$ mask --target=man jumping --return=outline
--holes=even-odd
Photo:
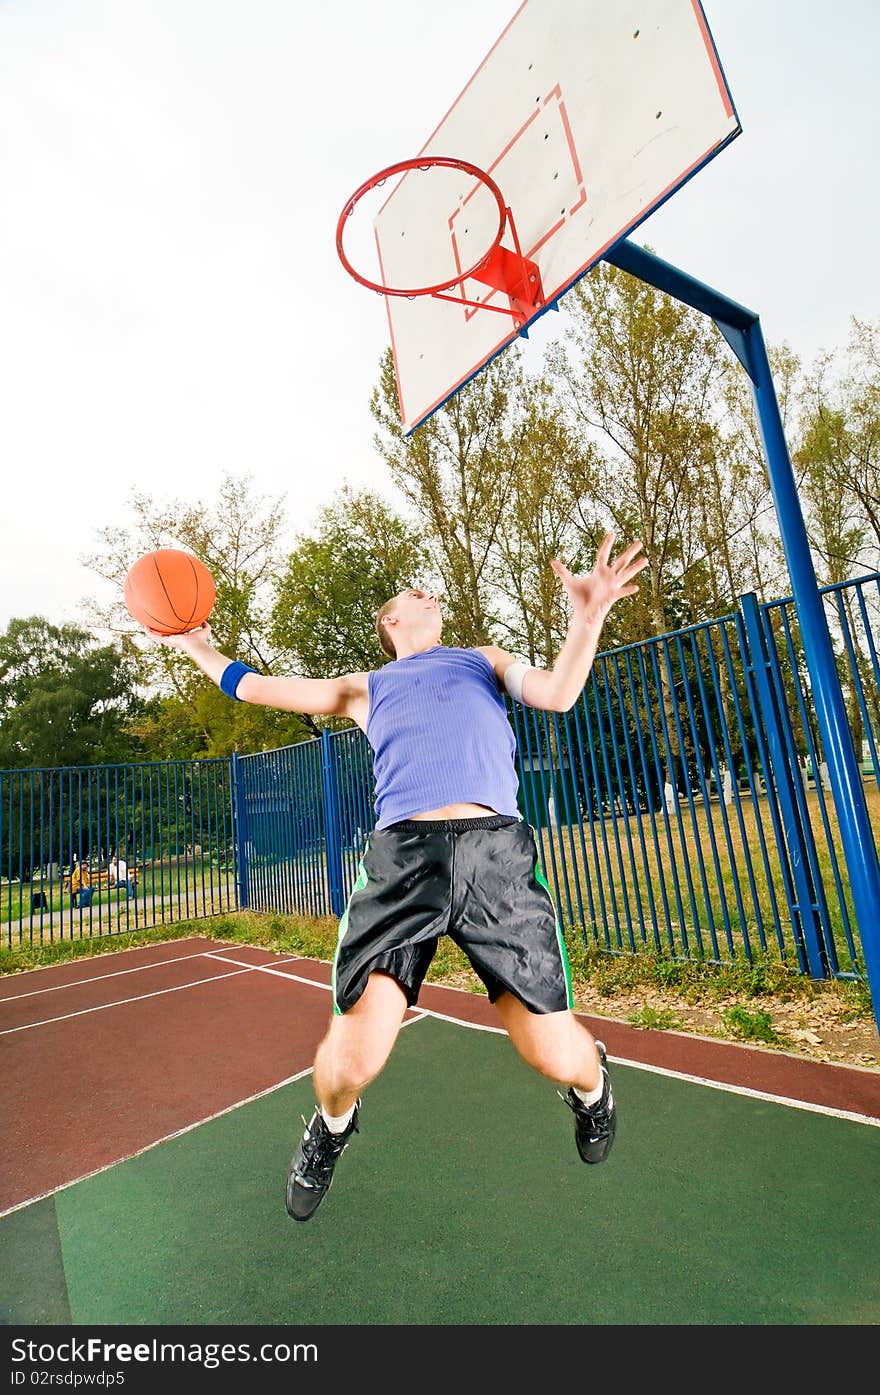
[[[317,1105],[288,1169],[286,1210],[298,1222],[311,1219],[329,1188],[336,1163],[357,1129],[363,1091],[385,1066],[408,1008],[414,1006],[440,936],[447,934],[467,954],[521,1057],[540,1074],[567,1087],[564,1099],[573,1111],[578,1154],[585,1163],[603,1163],[614,1140],[617,1119],[604,1048],[575,1017],[565,945],[549,891],[540,874],[535,836],[518,814],[514,739],[501,690],[527,706],[557,712],[570,710],[586,685],[605,618],[616,601],[639,590],[633,580],[648,563],[636,541],[612,563],[613,533],[601,542],[592,572],[576,577],[558,560],[551,563],[571,599],[571,616],[566,638],[551,670],[528,667],[496,645],[457,649],[441,644],[442,618],[436,595],[421,589],[405,590],[382,606],[377,619],[378,642],[391,661],[379,669],[326,680],[262,676],[214,650],[208,626],[178,637],[151,636],[186,652],[231,698],[285,710],[349,718],[365,732],[373,752],[376,818],[340,928],[333,968],[333,1016],[315,1057],[313,1077]]]

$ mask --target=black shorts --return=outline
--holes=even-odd
[[[538,853],[531,826],[508,816],[435,821],[406,820],[371,833],[349,901],[341,921],[333,971],[334,1012],[345,1013],[358,1001],[373,970],[389,974],[401,984],[411,1007],[414,1003],[441,936],[447,934],[464,952],[494,1001],[506,989],[535,1014],[562,1011],[573,1006],[567,956],[552,897],[538,867]]]

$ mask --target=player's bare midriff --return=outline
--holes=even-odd
[[[491,816],[497,812],[493,809],[483,805],[468,803],[457,803],[441,807],[441,808],[412,815],[411,818],[415,820],[439,820]]]

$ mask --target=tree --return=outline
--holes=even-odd
[[[514,477],[518,464],[524,427],[515,410],[522,377],[517,355],[509,352],[494,361],[408,438],[402,433],[393,363],[390,351],[382,359],[379,382],[371,399],[371,411],[380,429],[373,441],[389,467],[391,478],[413,510],[424,535],[433,571],[440,577],[445,594],[446,642],[467,646],[489,642],[496,617],[492,596],[494,555],[503,519],[510,505]]]
[[[121,589],[127,572],[138,556],[161,547],[177,547],[192,551],[212,572],[218,592],[210,623],[218,643],[236,657],[270,668],[273,656],[266,642],[267,620],[282,560],[281,539],[286,520],[282,499],[255,495],[250,478],[226,475],[214,501],[162,503],[146,495],[133,493],[129,502],[134,524],[124,529],[115,524],[98,531],[100,550],[85,558],[85,564],[119,589],[116,599],[103,609],[92,602],[91,618],[110,630],[133,635],[143,633],[125,608]],[[173,651],[157,651],[174,663]]]
[[[641,536],[650,564],[639,596],[630,609],[631,624],[639,621],[643,633],[663,634],[671,625],[691,622],[702,599],[695,576],[690,576],[706,559],[707,476],[722,468],[719,426],[720,390],[726,349],[715,327],[703,316],[620,270],[602,264],[575,286],[564,302],[570,314],[569,331],[550,358],[574,429],[599,446],[599,467],[595,473],[595,501],[619,536]]]
[[[147,704],[143,713],[132,719],[129,729],[147,758],[155,760],[193,759],[229,756],[233,753],[245,754],[272,749],[310,739],[315,735],[315,724],[311,719],[299,714],[230,700],[212,683],[199,677],[185,700],[176,694],[156,696]]]
[[[123,762],[139,755],[139,745],[126,728],[132,717],[142,711],[143,703],[137,692],[136,668],[132,654],[112,645],[97,646],[88,632],[73,625],[55,626],[41,616],[11,620],[0,641],[0,767],[86,765]]]
[[[713,618],[730,609],[744,577],[742,544],[756,501],[768,495],[765,469],[744,446],[743,419],[733,416],[729,350],[714,325],[705,317],[616,268],[601,265],[575,286],[564,302],[570,316],[568,332],[549,357],[572,429],[595,452],[590,481],[592,513],[624,539],[641,537],[649,563],[640,592],[621,615],[622,624],[612,639],[634,641]],[[676,769],[691,756],[689,734],[677,741],[673,676],[661,665],[660,686],[671,742],[667,778],[675,783]]]
[[[378,495],[370,491],[355,492],[346,486],[320,516],[314,537],[300,536],[279,579],[270,632],[272,641],[295,671],[309,677],[326,677],[372,669],[381,661],[375,626],[376,613],[387,600],[422,577],[429,566],[428,555],[417,529],[396,515]]]
[[[722,388],[725,411],[725,443],[729,461],[731,489],[727,548],[730,558],[731,597],[753,590],[763,603],[787,590],[789,582],[751,383],[745,371],[731,353],[727,359]],[[787,343],[767,348],[784,430],[794,454],[800,397],[801,363]]]
[[[597,465],[596,451],[574,437],[554,396],[550,380],[525,378],[520,389],[522,430],[516,469],[512,472],[509,502],[498,529],[491,576],[502,601],[493,605],[498,617],[496,626],[498,642],[542,666],[552,664],[564,640],[567,624],[565,597],[549,561],[557,556],[575,572],[591,565],[596,546],[604,530],[592,526],[584,511],[589,508]]]
[[[876,685],[871,667],[871,657],[859,643],[860,628],[854,617],[852,593],[844,584],[871,566],[877,555],[871,541],[870,515],[872,486],[863,464],[871,449],[864,450],[863,440],[870,442],[871,429],[860,410],[867,404],[850,382],[841,384],[833,381],[834,355],[824,353],[815,364],[802,396],[802,436],[794,459],[800,471],[799,490],[804,501],[807,527],[820,583],[840,588],[835,595],[838,626],[830,616],[832,635],[839,627],[848,631],[853,643],[856,673],[844,667],[841,676],[848,698],[847,703],[850,723],[858,749],[863,729],[860,693],[866,693],[875,706]]]
[[[822,401],[821,383],[814,381],[807,398],[801,439],[794,458],[800,472],[799,491],[806,505],[806,519],[812,547],[820,562],[819,584],[837,585],[850,579],[862,566],[868,538],[867,522],[858,495],[851,487],[853,440],[845,412]]]
[[[848,346],[851,366],[845,384],[851,419],[848,482],[859,503],[871,530],[875,552],[880,550],[880,322],[863,322],[853,317],[851,338]]]
[[[286,520],[282,500],[255,495],[250,479],[226,476],[214,502],[160,502],[136,492],[129,501],[134,520],[130,528],[109,527],[99,531],[100,548],[85,563],[118,588],[118,598],[103,608],[91,603],[92,621],[131,638],[143,634],[123,605],[122,584],[129,567],[143,553],[163,546],[190,549],[211,570],[218,592],[210,623],[215,644],[232,658],[240,658],[262,671],[271,671],[278,659],[271,645],[269,620],[283,561],[281,539]],[[306,738],[312,729],[300,716],[230,702],[180,652],[146,641],[136,649],[140,680],[153,693],[153,701],[138,715],[133,732],[151,758],[221,754],[262,749]]]

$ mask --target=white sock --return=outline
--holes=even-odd
[[[320,1108],[321,1115],[327,1127],[331,1133],[339,1133],[343,1132],[350,1122],[354,1113],[355,1106],[354,1105],[340,1117],[332,1116],[322,1105]]]
[[[599,1102],[603,1094],[605,1079],[604,1075],[600,1070],[600,1078],[599,1083],[595,1089],[591,1091],[585,1091],[576,1087],[572,1086],[574,1093],[583,1103],[589,1107]]]

